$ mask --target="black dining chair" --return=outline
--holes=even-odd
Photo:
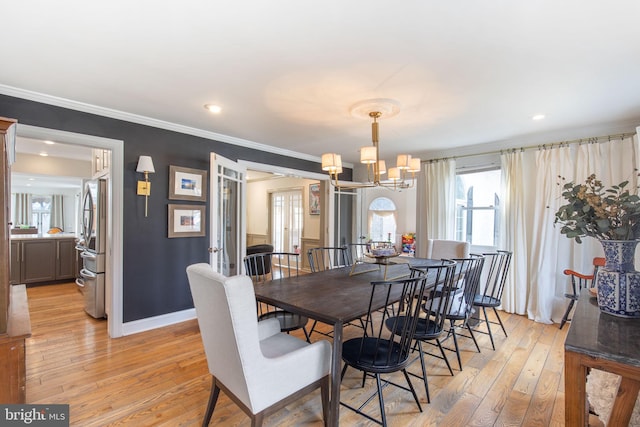
[[[490,338],[493,350],[495,350],[495,346],[493,334],[491,328],[491,324],[500,326],[505,336],[508,336],[503,323],[498,313],[497,309],[502,303],[502,296],[511,262],[512,252],[504,250],[499,250],[492,253],[484,253],[485,259],[485,271],[487,264],[489,267],[486,276],[486,280],[482,278],[478,291],[474,299],[473,306],[481,309],[483,316],[478,319],[478,324],[472,329],[476,332],[488,334]],[[492,308],[497,321],[488,320],[486,308]],[[483,324],[486,324],[486,331],[478,327]]]
[[[351,265],[364,262],[365,258],[365,252],[366,254],[369,246],[367,243],[349,243],[345,245],[347,252],[347,256],[349,257],[348,264]]]
[[[343,246],[341,247],[317,247],[308,249],[307,254],[309,265],[312,273],[350,266],[350,258],[347,246]],[[314,331],[328,337],[332,337],[332,334],[323,332],[316,329],[318,321],[315,319],[308,334],[311,335]]]
[[[478,344],[472,329],[468,322],[474,311],[473,305],[479,284],[484,264],[485,256],[472,253],[469,258],[453,259],[458,263],[457,272],[455,283],[455,290],[451,295],[448,303],[443,310],[448,324],[447,336],[444,339],[452,338],[457,359],[460,371],[462,371],[462,364],[458,339],[459,334],[455,330],[467,330],[478,352],[480,352],[480,348]],[[460,334],[460,336],[466,337],[468,335]]]
[[[261,253],[249,255],[244,259],[246,274],[251,277],[254,283],[260,283],[267,286],[270,281],[286,277],[297,277],[299,273],[299,254],[295,253],[275,252]],[[264,320],[268,318],[276,318],[280,322],[281,332],[289,332],[300,329],[304,332],[307,342],[310,342],[310,333],[305,329],[309,319],[303,316],[265,304],[259,303],[258,308],[259,320]]]
[[[307,254],[311,272],[323,271],[348,266],[350,265],[350,256],[349,258],[347,247],[343,246],[341,247],[317,247],[308,249]]]
[[[411,345],[421,311],[420,304],[413,304],[405,306],[405,314],[403,318],[398,317],[392,318],[391,327],[395,334],[390,335],[385,327],[390,321],[386,316],[386,312],[377,309],[401,300],[405,300],[414,297],[421,301],[425,291],[427,281],[424,275],[402,280],[372,282],[371,294],[369,298],[369,307],[365,322],[366,327],[361,337],[350,339],[343,343],[342,358],[344,365],[341,375],[342,382],[349,366],[363,372],[362,386],[364,388],[367,376],[375,378],[376,384],[376,391],[358,408],[340,401],[340,404],[357,413],[386,427],[387,423],[383,393],[383,386],[390,384],[405,390],[411,392],[420,412],[422,412],[421,405],[406,369],[410,362]],[[364,407],[377,395],[380,407],[381,421],[363,411]],[[383,380],[380,376],[400,371],[404,374],[408,387],[391,381],[388,377]],[[370,334],[369,329],[375,331]]]
[[[425,360],[425,353],[444,360],[451,375],[453,375],[453,371],[440,341],[440,337],[444,334],[446,321],[445,310],[449,302],[450,296],[456,291],[456,262],[452,260],[442,260],[439,264],[411,269],[412,277],[424,277],[433,287],[424,292],[422,296],[408,295],[408,299],[403,299],[402,307],[420,307],[425,312],[419,318],[413,335],[413,339],[418,350],[418,354],[411,362],[419,358],[421,367],[421,376],[409,371],[409,374],[423,380],[427,401],[430,402],[430,398]],[[402,327],[408,320],[407,313],[388,318],[386,322],[387,329],[396,335],[402,332]],[[433,344],[439,348],[441,356],[430,353],[424,351],[422,344],[426,343]]]

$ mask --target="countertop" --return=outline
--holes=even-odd
[[[56,233],[54,234],[19,234],[11,235],[10,238],[12,240],[25,240],[46,239],[50,240],[63,239],[75,239],[79,237],[74,233]]]

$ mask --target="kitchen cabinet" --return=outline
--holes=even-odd
[[[23,284],[49,282],[59,280],[75,278],[78,270],[76,244],[75,237],[59,238],[44,237],[40,238],[16,239],[11,241],[11,270],[10,279],[12,284],[23,283]]]
[[[69,279],[74,279],[78,270],[77,261],[77,252],[75,248],[76,244],[75,239],[66,239],[64,240],[57,240],[57,247],[56,253],[57,257],[56,262],[56,280]]]
[[[92,175],[94,178],[97,177],[102,176],[109,172],[111,160],[111,151],[106,149],[92,149]]]

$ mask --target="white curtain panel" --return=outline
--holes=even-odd
[[[558,297],[556,291],[556,275],[564,270],[567,250],[560,250],[559,243],[569,240],[560,235],[559,229],[554,226],[554,214],[562,203],[561,196],[562,185],[558,185],[559,176],[572,176],[573,166],[570,147],[565,146],[558,148],[544,149],[535,152],[536,164],[535,178],[536,188],[534,195],[534,210],[531,214],[532,220],[529,260],[529,281],[527,313],[529,318],[541,323],[551,323],[554,310],[562,311],[564,304],[564,298]]]
[[[427,238],[451,240],[455,239],[455,215],[451,215],[455,210],[455,197],[456,167],[455,160],[451,159],[447,159],[431,163],[427,163],[425,169],[427,189],[427,211],[430,214],[420,219],[426,221],[427,229]]]
[[[416,223],[415,246],[415,255],[418,257],[427,258],[427,227],[426,222],[422,220],[428,213],[426,209],[427,199],[427,185],[425,169],[423,166],[417,178],[416,191]]]
[[[526,314],[527,292],[528,285],[527,280],[528,276],[527,263],[529,256],[529,245],[527,239],[526,225],[529,217],[526,205],[526,191],[522,191],[527,185],[523,150],[516,150],[501,154],[501,166],[502,172],[501,187],[502,193],[501,197],[503,209],[501,209],[501,241],[499,247],[513,252],[512,263],[508,275],[502,299],[502,308],[509,313]]]
[[[21,225],[30,225],[32,220],[31,218],[32,214],[31,194],[25,193],[16,193],[14,199],[14,226]]]
[[[51,212],[50,227],[58,227],[64,231],[64,195],[52,195],[51,208]]]
[[[419,257],[425,257],[427,248],[426,243],[428,239],[440,239],[453,240],[455,236],[455,184],[456,180],[455,169],[456,165],[454,159],[445,159],[425,163],[424,173],[419,176],[418,190],[417,223],[416,232],[417,236],[416,243],[416,249]]]

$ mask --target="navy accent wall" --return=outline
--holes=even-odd
[[[13,97],[0,95],[0,116],[17,119],[19,123],[29,125],[120,140],[124,141],[123,216],[123,323],[178,311],[193,307],[185,270],[188,265],[199,262],[208,262],[209,226],[207,218],[207,237],[167,239],[168,203],[202,204],[182,201],[168,201],[169,165],[209,170],[209,155],[214,152],[235,161],[239,159],[307,171],[322,173],[320,164],[309,161],[256,150],[194,136]],[[142,179],[142,174],[135,173],[139,155],[152,155],[156,173],[150,175],[152,192],[148,202],[149,217],[144,218],[144,198],[136,195],[137,180]],[[350,180],[352,171],[346,168],[342,179]],[[209,203],[207,199],[207,216],[209,212]]]

